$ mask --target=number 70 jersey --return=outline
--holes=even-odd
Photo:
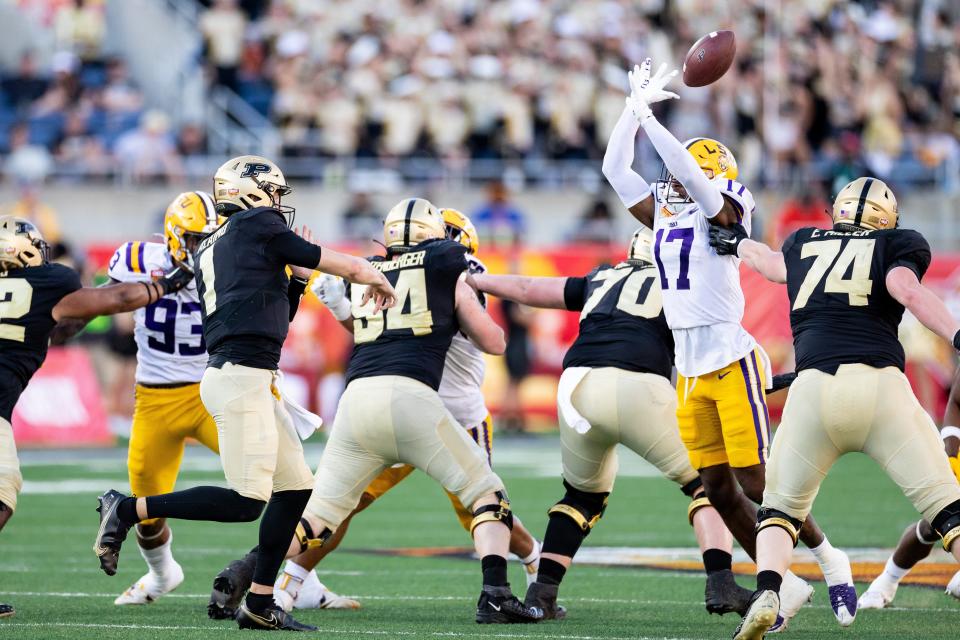
[[[201,380],[207,361],[207,354],[202,332],[201,310],[195,282],[191,282],[183,290],[160,298],[157,302],[134,311],[137,358],[136,382],[146,384],[193,383]],[[118,282],[148,282],[160,277],[174,266],[164,244],[130,241],[118,248],[110,262],[108,276]]]

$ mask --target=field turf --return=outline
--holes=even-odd
[[[418,472],[355,520],[343,546],[322,565],[321,579],[337,592],[355,596],[364,603],[361,611],[304,611],[297,617],[319,626],[326,638],[432,638],[689,639],[729,638],[737,622],[735,615],[709,616],[702,607],[702,573],[623,566],[573,566],[560,593],[570,611],[568,620],[537,625],[482,627],[472,621],[480,583],[479,562],[457,557],[387,555],[375,551],[468,546],[468,541],[440,489]],[[122,638],[193,639],[236,637],[234,623],[207,620],[205,608],[212,576],[256,541],[255,525],[175,522],[174,552],[188,576],[177,592],[147,607],[119,608],[111,600],[144,572],[144,565],[132,540],[125,546],[117,577],[104,576],[90,547],[96,530],[95,495],[106,488],[126,488],[125,454],[119,450],[22,452],[26,486],[17,514],[0,536],[0,602],[14,603],[18,615],[0,622],[0,638],[94,640]],[[820,494],[814,513],[836,546],[848,548],[891,547],[915,516],[909,504],[867,458],[851,455],[838,464]],[[630,453],[621,454],[621,474],[606,514],[588,540],[589,547],[695,547],[692,531],[685,521],[686,498]],[[814,601],[793,621],[785,638],[932,639],[954,637],[960,621],[960,605],[934,587],[902,586],[893,610],[862,612],[852,629],[840,630],[828,608],[825,584],[816,581]],[[507,484],[516,512],[539,538],[544,530],[547,508],[560,497],[558,442],[553,436],[498,440],[494,463]],[[223,481],[216,458],[195,446],[189,451],[180,485]],[[518,563],[512,562],[510,579],[521,594],[525,582]],[[312,462],[319,456],[315,447],[308,451]],[[740,581],[752,587],[752,577]]]

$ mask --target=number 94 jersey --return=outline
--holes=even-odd
[[[160,298],[157,302],[135,311],[135,339],[138,347],[136,381],[143,384],[195,383],[201,380],[207,361],[206,347],[203,339],[200,305],[195,282],[191,282],[183,290]],[[108,277],[120,282],[148,282],[160,277],[174,266],[164,244],[144,242],[129,242],[118,248],[110,262]]]
[[[905,308],[888,293],[885,282],[887,272],[898,266],[910,268],[921,280],[931,262],[931,252],[927,242],[917,231],[902,229],[876,230],[856,230],[803,228],[788,237],[782,248],[787,271],[787,287],[791,307],[790,318],[796,356],[796,370],[815,369],[834,375],[841,364],[864,364],[878,368],[893,366],[904,370],[904,352],[898,337],[898,328]]]
[[[405,376],[422,382],[436,391],[440,385],[446,356],[453,337],[459,329],[455,311],[455,293],[457,281],[467,268],[465,257],[466,247],[445,238],[423,241],[403,253],[393,253],[385,257],[370,258],[371,263],[383,273],[396,290],[397,302],[394,307],[372,314],[373,304],[359,306],[366,286],[347,285],[354,319],[354,348],[346,373],[347,383],[358,378],[388,375]]]

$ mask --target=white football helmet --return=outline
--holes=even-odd
[[[292,192],[283,174],[274,162],[261,156],[245,155],[230,159],[217,170],[214,177],[214,198],[218,214],[227,217],[239,211],[260,207],[273,207],[287,217],[288,224],[292,226],[295,215],[294,207],[280,205],[282,197]]]

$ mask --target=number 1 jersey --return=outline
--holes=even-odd
[[[711,223],[696,203],[678,205],[666,203],[662,187],[655,192],[654,241],[654,257],[658,268],[665,315],[676,341],[676,367],[683,376],[690,378],[706,374],[722,368],[750,353],[757,342],[741,326],[744,310],[744,299],[739,272],[740,260],[733,256],[720,256],[709,244],[709,230]],[[750,232],[752,215],[755,207],[752,195],[741,183],[721,178],[716,183],[724,197],[733,203],[738,212],[741,224]]]
[[[161,298],[154,303],[134,312],[137,359],[136,382],[143,384],[195,383],[201,380],[207,361],[207,356],[202,330],[201,310],[195,281],[191,281],[184,289]],[[164,244],[143,242],[128,242],[117,249],[110,262],[108,276],[119,282],[148,282],[161,277],[174,266]]]
[[[894,229],[877,231],[803,228],[787,238],[782,248],[787,271],[787,288],[791,307],[790,318],[796,356],[796,370],[815,369],[834,374],[840,365],[858,363],[880,368],[893,366],[903,370],[905,363],[904,351],[898,337],[898,328],[905,308],[887,292],[885,281],[888,271],[899,266],[910,268],[921,280],[931,262],[931,252],[927,242],[916,230]]]

